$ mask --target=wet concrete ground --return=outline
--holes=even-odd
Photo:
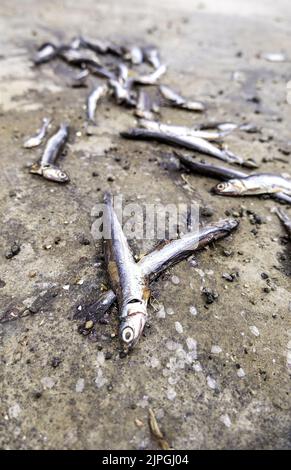
[[[98,109],[98,126],[93,136],[85,135],[85,104],[89,89],[72,89],[67,86],[67,68],[56,62],[34,69],[30,60],[35,47],[47,40],[67,40],[80,33],[117,40],[156,44],[169,68],[164,82],[209,105],[205,117],[169,108],[162,108],[160,120],[186,125],[210,119],[253,122],[262,130],[258,134],[234,133],[226,139],[230,149],[245,157],[254,157],[264,171],[290,172],[290,107],[286,99],[286,84],[290,78],[289,24],[291,10],[288,2],[232,2],[158,2],[116,2],[26,1],[20,11],[19,2],[4,0],[0,4],[2,40],[0,55],[0,149],[1,265],[0,277],[2,358],[1,373],[1,449],[156,449],[157,445],[150,435],[147,420],[149,406],[153,409],[169,443],[176,449],[290,448],[290,356],[291,346],[290,249],[279,221],[270,211],[276,202],[257,198],[232,199],[215,196],[209,192],[215,180],[187,174],[187,185],[179,172],[165,165],[170,148],[159,144],[120,140],[118,133],[135,123],[132,112],[105,100]],[[126,201],[174,203],[195,201],[212,209],[213,216],[202,217],[202,222],[213,221],[230,213],[240,218],[239,231],[197,255],[197,267],[187,261],[170,270],[153,287],[154,300],[145,336],[130,356],[120,357],[119,351],[117,311],[112,311],[109,324],[97,324],[88,337],[78,333],[84,311],[76,308],[94,302],[107,281],[101,255],[101,244],[93,241],[90,231],[92,223],[91,210],[100,201],[104,190],[123,195]],[[61,164],[71,177],[70,185],[61,186],[28,174],[28,166],[41,155],[41,149],[28,151],[22,148],[23,140],[34,132],[45,115],[54,118],[52,130],[64,119],[71,123],[70,140]],[[259,57],[260,52],[286,52],[289,62],[271,63]],[[201,291],[203,287],[211,288],[220,295],[213,304],[207,305]],[[137,254],[146,252],[155,241],[134,242]],[[235,282],[228,282],[221,276],[225,273],[240,273]],[[16,242],[21,252],[8,260],[6,256]]]

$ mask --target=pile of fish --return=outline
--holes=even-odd
[[[121,45],[107,40],[93,40],[79,35],[67,44],[57,45],[49,42],[42,45],[38,50],[34,59],[36,66],[55,60],[61,60],[79,72],[71,78],[71,87],[80,87],[87,86],[89,76],[104,80],[95,84],[88,96],[86,105],[87,115],[87,125],[96,125],[96,112],[99,101],[107,97],[113,97],[116,103],[132,111],[138,122],[138,126],[122,132],[120,137],[128,139],[153,141],[190,150],[192,155],[174,151],[181,168],[185,167],[192,172],[221,180],[213,189],[213,193],[224,196],[243,196],[266,195],[285,203],[291,204],[291,180],[285,176],[255,171],[259,167],[254,159],[246,159],[231,152],[223,142],[228,135],[237,130],[251,133],[257,131],[254,125],[246,123],[240,125],[230,122],[214,122],[197,124],[190,127],[163,123],[155,119],[163,105],[193,112],[203,113],[206,109],[205,103],[182,96],[160,80],[166,76],[167,66],[161,62],[159,52],[156,47],[151,46]],[[213,241],[228,235],[238,226],[238,221],[231,219],[226,219],[204,226],[197,232],[190,232],[178,239],[167,242],[136,262],[114,211],[110,195],[105,193],[104,200],[106,209],[104,216],[111,229],[111,237],[104,242],[107,264],[112,290],[106,291],[90,308],[89,313],[95,321],[101,318],[117,300],[120,316],[120,336],[123,346],[128,349],[132,348],[140,338],[147,320],[147,306],[150,296],[149,283],[166,269],[186,258]],[[48,139],[41,160],[31,166],[30,172],[41,176],[46,179],[61,183],[69,182],[69,176],[57,166],[56,161],[70,135],[68,123],[62,123],[57,131]],[[41,129],[24,143],[25,148],[33,148],[42,144],[51,125],[51,120],[44,118]],[[274,208],[275,212],[291,237],[291,222],[286,213],[278,208]],[[218,166],[197,158],[197,153],[222,161],[230,166]],[[156,86],[159,98],[153,98],[146,89],[150,86]],[[247,173],[232,167],[233,164],[248,168],[253,172]],[[136,71],[141,65],[143,69],[142,74]],[[152,70],[144,72],[144,67],[151,67]]]

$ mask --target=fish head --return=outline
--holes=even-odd
[[[144,329],[147,317],[147,312],[145,303],[142,301],[134,300],[134,301],[125,305],[122,312],[122,317],[120,325],[120,335],[121,341],[123,345],[126,349],[130,349],[134,347],[138,341]]]
[[[42,172],[43,177],[49,180],[61,183],[64,183],[69,181],[69,177],[68,176],[64,171],[57,167],[55,166],[49,165],[43,167]]]
[[[244,189],[244,185],[242,181],[238,179],[234,179],[236,180],[231,180],[217,184],[214,189],[214,191],[218,194],[234,195],[233,196],[243,193]]]

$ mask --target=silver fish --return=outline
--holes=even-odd
[[[139,76],[133,77],[130,79],[132,83],[145,85],[155,85],[162,75],[164,75],[167,69],[166,65],[160,65],[154,72],[148,75]]]
[[[99,85],[92,91],[88,97],[87,102],[87,114],[88,120],[92,122],[93,124],[95,121],[95,116],[96,108],[97,104],[101,97],[102,97],[106,94],[108,90],[107,85]]]
[[[109,79],[109,85],[113,91],[117,102],[119,104],[123,103],[129,106],[135,106],[136,102],[131,93],[131,89],[127,86],[128,84],[128,80],[125,85],[122,85],[119,81],[115,79],[111,79],[110,81]]]
[[[120,336],[123,344],[129,348],[133,347],[139,339],[143,331],[147,318],[147,304],[149,296],[149,292],[144,277],[131,252],[117,217],[113,208],[111,198],[109,194],[105,194],[104,201],[105,204],[104,219],[106,226],[111,228],[110,238],[105,239],[105,251],[108,271],[112,287],[117,296],[120,313]]]
[[[217,240],[230,234],[240,223],[234,219],[226,219],[200,227],[198,232],[190,232],[178,239],[165,242],[163,245],[159,244],[159,246],[141,259],[137,264],[143,275],[151,281],[164,271],[187,258],[197,251]],[[90,319],[100,319],[106,313],[116,300],[116,295],[113,290],[108,290],[101,295],[98,300],[91,305],[86,309],[89,313]]]
[[[109,41],[96,39],[90,39],[86,37],[81,37],[82,43],[82,47],[85,47],[97,53],[104,54],[108,54],[106,53],[113,54],[118,56],[122,56],[122,49],[121,47],[116,45]]]
[[[80,67],[89,66],[94,66],[101,67],[101,63],[95,53],[89,50],[87,51],[80,51],[75,49],[67,48],[63,48],[58,52],[58,56],[63,60],[69,64]]]
[[[77,88],[87,86],[86,84],[88,76],[89,76],[89,71],[86,69],[84,69],[71,79],[71,85],[73,88]]]
[[[204,130],[213,129],[217,129],[217,130],[230,132],[234,130],[239,128],[239,125],[235,124],[236,123],[229,122],[225,121],[227,122],[208,122],[198,125],[199,129]]]
[[[137,117],[147,119],[145,120],[150,120],[153,118],[153,114],[151,110],[151,103],[150,96],[145,91],[140,89],[138,92],[138,96],[136,105],[135,114]]]
[[[129,71],[127,65],[123,63],[119,63],[121,64],[118,64],[118,68],[117,77],[119,82],[123,85],[127,84],[128,74]]]
[[[160,132],[139,128],[134,128],[126,132],[121,132],[121,136],[129,139],[146,140],[156,140],[166,144],[184,147],[200,153],[209,155],[213,157],[224,161],[254,168],[256,165],[252,160],[244,160],[240,157],[235,155],[229,151],[220,149],[204,139],[198,137],[188,136],[181,136],[174,134]]]
[[[144,59],[156,69],[157,69],[160,67],[161,63],[158,50],[154,47],[149,46],[144,48],[143,49]]]
[[[231,179],[226,182],[218,184],[213,190],[218,194],[232,196],[240,196],[257,195],[266,194],[283,193],[291,197],[291,180],[288,180],[279,175],[263,173],[257,173],[241,179]]]
[[[27,140],[26,140],[24,144],[24,148],[33,148],[39,146],[42,142],[44,138],[45,137],[49,126],[51,122],[51,118],[44,118],[43,120],[43,124],[39,131],[38,130],[37,134],[31,137]]]
[[[280,208],[275,208],[275,210],[274,211],[284,226],[287,232],[290,239],[291,239],[291,220],[288,216],[287,213]]]
[[[47,143],[42,157],[40,163],[33,164],[29,172],[33,174],[38,174],[42,176],[47,179],[58,182],[63,183],[69,181],[68,175],[62,170],[55,165],[55,161],[57,157],[68,138],[69,132],[69,127],[66,123],[62,123],[58,131],[49,139]]]
[[[182,136],[198,137],[210,141],[217,141],[222,139],[229,134],[229,131],[209,130],[199,130],[183,126],[174,125],[170,125],[164,124],[159,122],[146,119],[141,119],[139,122],[140,126],[149,130],[155,131]]]
[[[204,111],[206,108],[204,104],[202,102],[198,101],[188,100],[180,95],[174,91],[169,87],[164,85],[160,85],[159,89],[163,97],[169,101],[174,105],[181,108],[193,111]]]
[[[124,48],[124,58],[127,60],[131,61],[132,64],[137,65],[141,64],[143,61],[143,51],[140,47],[136,46],[131,46],[133,47],[128,47]]]
[[[57,56],[58,49],[54,44],[50,43],[44,43],[44,44],[40,46],[34,58],[34,63],[35,65],[39,65],[41,64],[49,61]]]

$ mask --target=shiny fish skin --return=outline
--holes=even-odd
[[[226,182],[218,184],[213,190],[218,194],[232,196],[243,196],[280,193],[281,192],[291,197],[291,181],[284,178],[279,175],[259,173],[250,175],[242,179],[231,179]]]
[[[147,61],[154,69],[158,69],[159,68],[161,64],[158,50],[157,49],[157,48],[150,46],[143,48],[143,52],[145,61]]]
[[[209,155],[215,158],[228,162],[244,165],[248,165],[248,162],[243,160],[242,158],[230,153],[229,151],[219,149],[209,142],[201,138],[190,136],[181,136],[159,132],[151,131],[141,128],[134,128],[126,132],[121,132],[121,136],[129,139],[146,140],[155,140],[170,145],[174,145],[184,147],[194,151]]]
[[[161,66],[152,73],[148,75],[138,76],[132,78],[129,80],[133,83],[144,85],[155,85],[162,75],[164,75],[167,69],[166,65],[159,65]]]
[[[291,218],[288,217],[287,213],[280,208],[275,208],[275,210],[274,211],[284,226],[287,232],[290,239],[291,239]]]
[[[151,120],[153,118],[153,114],[151,110],[151,100],[149,95],[143,90],[139,90],[138,95],[136,106],[135,114],[137,117]],[[139,122],[143,121],[141,119]]]
[[[178,107],[192,111],[203,111],[206,109],[205,105],[201,102],[199,101],[195,101],[187,100],[169,87],[165,85],[160,85],[159,89],[163,97],[169,101],[174,105]]]
[[[115,79],[111,79],[109,82],[109,86],[113,89],[114,95],[118,104],[124,103],[125,104],[132,107],[136,106],[136,102],[131,95],[130,88],[127,87],[127,83],[126,85],[122,85],[119,81]]]
[[[144,277],[140,268],[135,261],[131,252],[126,238],[113,208],[111,197],[107,192],[104,197],[105,208],[103,218],[106,227],[110,227],[110,238],[104,240],[106,261],[112,287],[117,296],[120,313],[120,335],[123,345],[131,349],[138,341],[143,331],[147,318],[147,305],[149,294]]]
[[[141,259],[137,264],[141,269],[143,274],[151,281],[166,269],[187,258],[197,251],[216,240],[224,237],[228,235],[238,226],[239,222],[233,219],[224,219],[200,228],[199,233],[195,232],[189,233],[178,239],[167,242],[165,242],[163,246],[159,246]],[[112,290],[108,290],[102,294],[96,302],[89,307],[90,311],[90,318],[99,319],[106,313],[116,300],[116,296]]]
[[[87,79],[89,75],[89,71],[86,69],[84,69],[74,77],[71,80],[71,86],[74,88],[84,87],[87,86],[86,83]]]
[[[121,64],[118,64],[117,78],[121,85],[125,85],[127,83],[128,75],[129,71],[127,65],[123,63],[119,63]]]
[[[228,131],[208,130],[210,131],[204,130],[199,130],[183,126],[173,125],[169,125],[165,124],[155,121],[145,119],[141,119],[139,122],[140,126],[149,130],[178,135],[179,136],[189,136],[202,138],[209,141],[215,141],[220,140],[229,133]]]
[[[140,65],[143,61],[143,51],[140,47],[136,46],[131,46],[133,47],[128,47],[124,48],[124,59],[129,61],[133,64],[136,65]]]
[[[47,143],[40,163],[42,167],[50,165],[54,165],[56,159],[61,149],[67,140],[69,133],[69,127],[66,123],[62,123],[58,131],[49,139]]]
[[[88,97],[87,104],[87,117],[90,122],[95,123],[95,116],[96,108],[97,104],[101,97],[105,95],[108,89],[106,85],[99,85],[92,91]]]
[[[49,126],[51,122],[51,118],[43,118],[43,124],[37,134],[25,141],[24,145],[24,148],[33,148],[39,146],[42,142],[44,138],[45,137]]]
[[[58,56],[63,60],[69,64],[72,65],[80,67],[87,65],[97,66],[101,67],[101,64],[99,60],[93,52],[87,51],[82,51],[82,52],[78,50],[69,48],[63,48],[58,52]]]
[[[58,49],[54,44],[50,43],[45,43],[39,47],[33,61],[35,65],[39,65],[43,63],[45,63],[51,60],[57,56]]]

